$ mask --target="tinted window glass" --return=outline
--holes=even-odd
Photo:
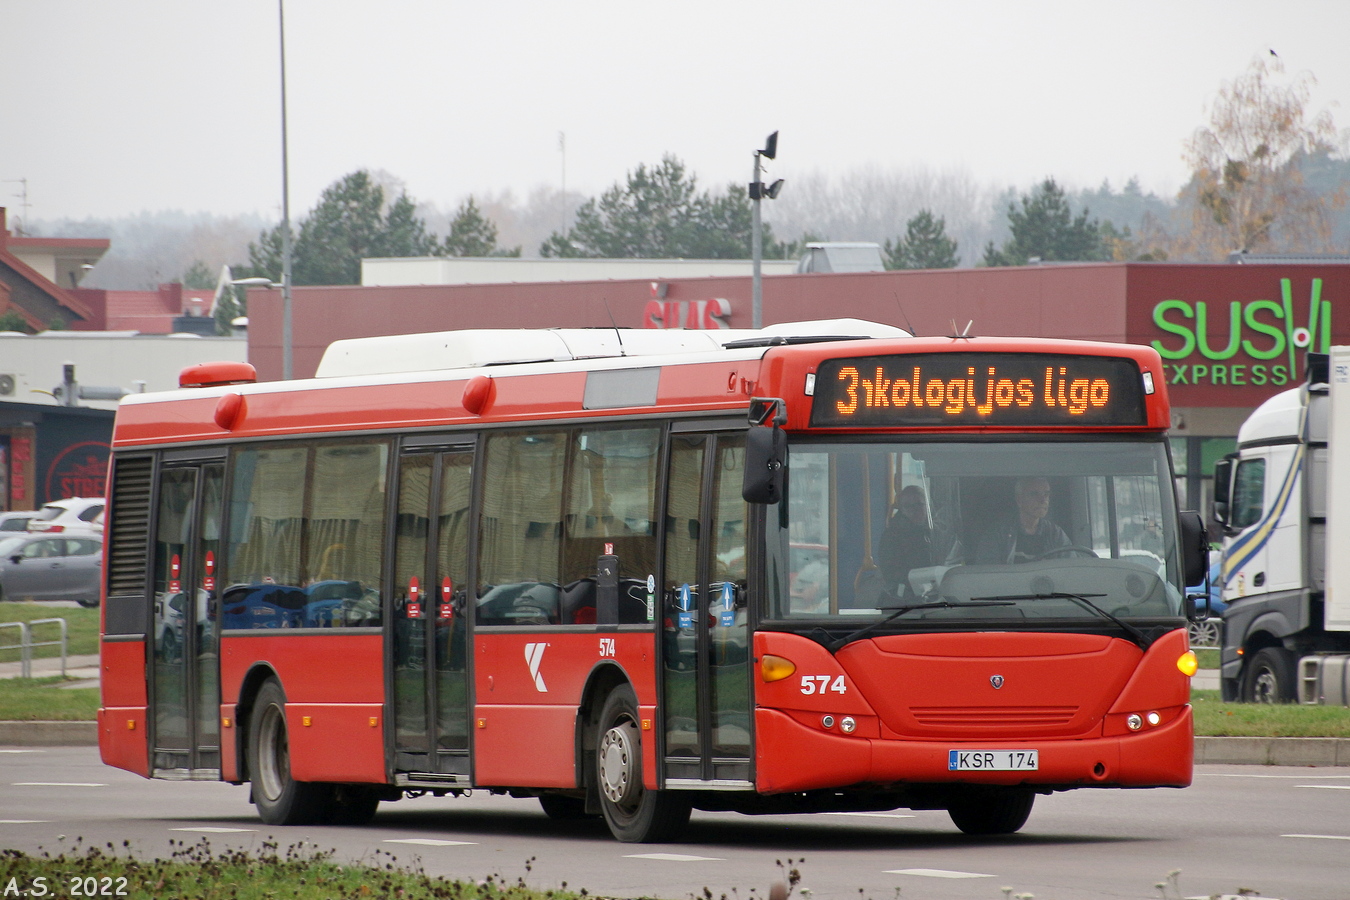
[[[1265,459],[1251,459],[1242,461],[1238,466],[1234,487],[1231,519],[1234,528],[1246,528],[1259,522],[1262,516],[1264,499]]]
[[[383,546],[388,444],[369,441],[243,449],[232,459],[231,534],[225,594],[222,599],[224,628],[375,626],[380,623],[380,581]]]
[[[546,624],[558,622],[561,581],[560,551],[562,536],[564,464],[568,446],[568,432],[512,433],[494,435],[487,440],[484,470],[484,495],[480,525],[480,552],[478,620],[484,624]]]

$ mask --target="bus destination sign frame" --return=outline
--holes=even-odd
[[[1007,426],[1015,427],[1144,426],[1147,422],[1142,375],[1137,361],[1126,357],[1010,352],[972,353],[926,353],[829,359],[820,364],[815,377],[810,425],[820,427]]]

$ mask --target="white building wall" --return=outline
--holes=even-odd
[[[455,284],[498,284],[532,282],[630,280],[667,280],[679,278],[752,276],[751,260],[622,259],[587,259],[456,258],[422,257],[362,259],[362,286],[450,285]],[[763,260],[761,270],[764,275],[793,274],[799,263],[795,260]]]
[[[11,332],[0,332],[0,389],[13,384],[11,392],[0,395],[0,401],[59,405],[50,392],[63,382],[63,364],[74,363],[77,383],[97,387],[120,387],[132,393],[138,390],[137,380],[145,382],[145,391],[173,390],[178,388],[178,375],[184,367],[212,361],[247,362],[248,349],[246,337],[202,337],[186,335],[158,336],[100,332],[47,332],[32,336]],[[116,401],[80,400],[79,406],[114,410]]]

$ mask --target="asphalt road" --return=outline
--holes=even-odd
[[[791,860],[812,900],[998,899],[1027,892],[1039,900],[1086,898],[1193,898],[1255,889],[1262,897],[1289,900],[1345,900],[1350,897],[1350,769],[1198,766],[1195,785],[1185,790],[1081,791],[1041,798],[1021,834],[995,840],[962,837],[942,812],[756,818],[697,812],[682,843],[632,846],[613,841],[599,822],[555,822],[545,817],[536,802],[476,794],[463,800],[424,798],[383,805],[371,826],[272,828],[255,819],[245,786],[151,781],[101,765],[95,748],[0,748],[0,847],[34,852],[129,841],[137,856],[165,856],[171,841],[209,840],[212,846],[256,846],[269,837],[286,847],[304,840],[351,860],[386,861],[385,853],[437,875],[478,879],[494,874],[544,889],[562,886],[611,897],[703,898],[761,898]]]

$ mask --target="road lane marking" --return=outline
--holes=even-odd
[[[1304,784],[1295,786],[1299,788],[1320,789],[1329,789],[1350,790],[1350,785]]]
[[[715,858],[681,854],[661,853],[650,853],[648,854],[638,854],[626,855],[625,858],[646,859],[665,861],[696,862],[694,861],[725,861],[725,858]]]
[[[108,786],[103,783],[85,783],[63,782],[15,782],[11,786],[35,786],[74,787],[97,787]]]
[[[476,842],[430,839],[387,839],[382,842],[386,843],[407,844],[429,846],[457,846],[474,845]]]
[[[1282,834],[1281,837],[1292,838],[1314,839],[1337,840],[1350,841],[1350,836],[1342,835],[1296,834]]]
[[[1202,777],[1231,778],[1279,779],[1290,780],[1315,780],[1324,779],[1328,780],[1343,779],[1350,779],[1350,775],[1317,775],[1295,774],[1287,775],[1235,773],[1196,773]]]
[[[258,829],[206,826],[199,827],[189,827],[171,828],[170,831],[181,832],[216,833],[237,833],[256,832]]]
[[[885,874],[896,874],[926,877],[955,879],[970,878],[990,878],[995,876],[991,874],[965,872],[948,870],[921,868],[912,868],[897,870],[886,870]]]
[[[40,751],[32,749],[0,749],[0,753],[16,754],[29,753],[35,753]]]
[[[48,823],[50,820],[31,820],[9,819],[0,819],[0,824],[37,824]]]
[[[874,812],[830,812],[825,815],[862,817],[879,818],[896,819],[915,818],[914,814],[905,814]]]

